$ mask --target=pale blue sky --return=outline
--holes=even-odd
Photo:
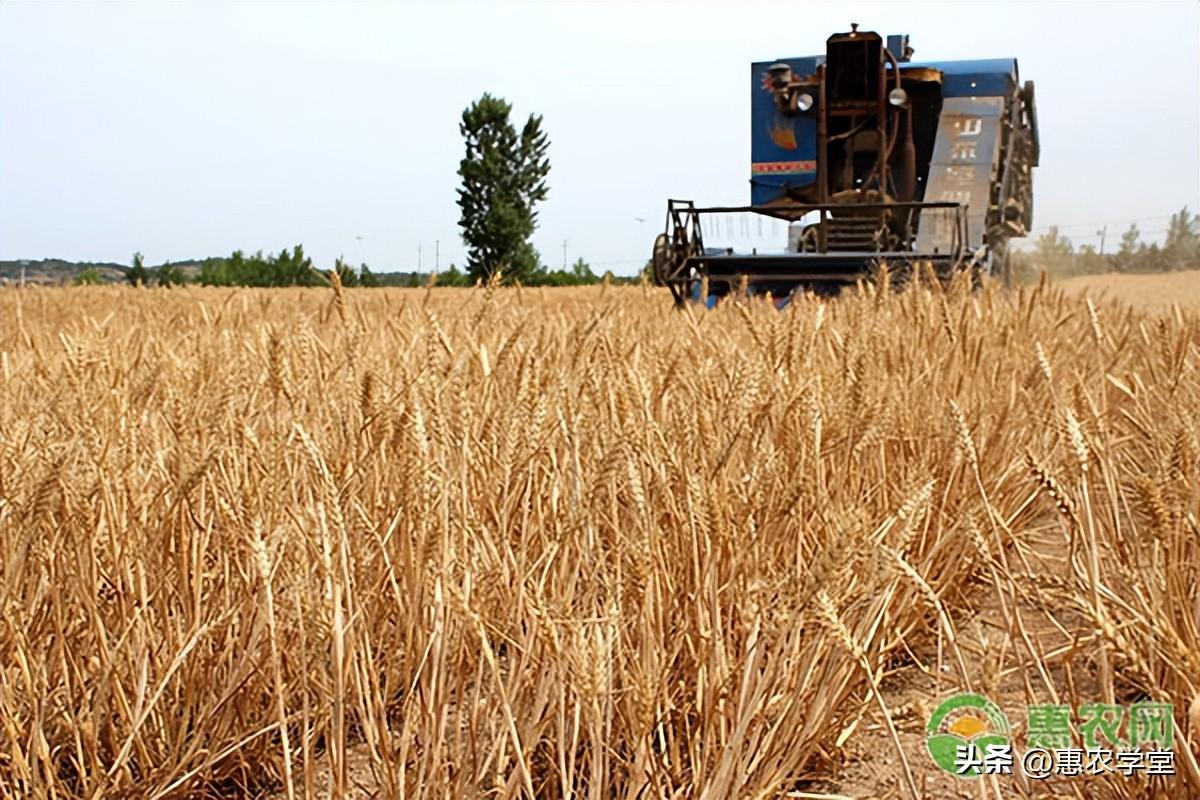
[[[540,112],[551,140],[551,189],[534,242],[550,265],[561,264],[563,252],[627,274],[644,262],[670,196],[716,205],[748,203],[749,62],[822,52],[825,37],[855,21],[882,34],[909,32],[918,60],[1016,56],[1023,78],[1036,81],[1043,159],[1035,180],[1036,224],[1058,223],[1077,241],[1094,241],[1097,226],[1109,222],[1110,243],[1132,219],[1154,233],[1179,206],[1200,207],[1200,8],[1194,0],[1118,3],[1078,2],[937,3],[639,3],[554,4],[382,3],[0,3],[0,259],[56,257],[124,262],[138,249],[150,262],[227,253],[236,248],[276,250],[300,241],[325,267],[339,252],[383,270],[414,268],[419,244],[428,270],[440,239],[441,267],[464,256],[457,229],[456,171],[462,148],[457,126],[462,107],[485,91],[505,96],[521,115]]]

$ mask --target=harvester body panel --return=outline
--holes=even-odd
[[[1014,57],[991,59],[965,60],[956,61],[908,63],[906,67],[917,68],[923,67],[936,69],[943,73],[942,90],[943,97],[1009,96],[1016,87],[1018,78],[1017,61]]]
[[[811,186],[817,179],[817,121],[814,115],[787,115],[781,112],[769,94],[763,91],[763,76],[771,65],[778,62],[760,62],[751,65],[751,204],[757,205],[765,204],[786,195],[787,189]],[[784,60],[796,74],[813,74],[824,56]]]
[[[984,244],[992,183],[999,170],[1000,136],[1004,110],[1003,97],[946,97],[939,118],[937,135],[925,185],[924,196],[944,201],[958,202],[966,208],[967,247],[973,251]],[[938,218],[933,225],[922,226],[916,238],[917,249],[923,252],[946,251],[952,242],[953,231]]]
[[[780,111],[773,97],[763,90],[764,75],[774,64],[785,63],[797,74],[815,74],[817,67],[826,61],[823,55],[751,63],[751,204],[757,206],[786,198],[789,190],[810,186],[817,181],[817,157],[818,135],[816,114],[788,116]],[[940,73],[942,101],[952,98],[1008,98],[1018,85],[1016,59],[982,59],[961,61],[908,63],[901,71],[933,70]],[[814,112],[820,99],[814,98]]]

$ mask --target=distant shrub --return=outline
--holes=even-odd
[[[74,278],[73,285],[99,285],[105,282],[101,274],[97,268],[90,267],[80,271]]]
[[[311,259],[304,254],[302,245],[297,244],[291,252],[285,248],[277,255],[272,254],[264,256],[261,250],[249,257],[241,250],[234,251],[228,258],[207,258],[200,268],[199,281],[202,285],[270,287],[289,286],[322,286],[327,282],[315,268]]]
[[[157,273],[157,282],[159,286],[167,286],[182,285],[187,283],[187,277],[182,270],[175,266],[167,264],[159,269]]]

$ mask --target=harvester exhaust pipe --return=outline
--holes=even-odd
[[[911,201],[916,195],[915,177],[916,173],[916,153],[913,130],[913,116],[914,112],[911,100],[907,92],[901,85],[901,78],[899,65],[902,54],[895,54],[888,48],[884,48],[883,53],[886,59],[891,63],[894,80],[894,87],[888,94],[888,103],[905,116],[905,127],[904,140],[901,147],[900,162],[893,171],[893,180],[897,197],[902,201]],[[888,44],[893,45],[893,38],[899,37],[889,37]]]

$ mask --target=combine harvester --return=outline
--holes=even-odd
[[[677,303],[698,299],[710,305],[729,292],[769,293],[783,304],[797,288],[830,294],[870,276],[885,263],[894,283],[901,284],[925,262],[945,281],[961,269],[1009,281],[1008,239],[1026,235],[1032,225],[1032,168],[1038,165],[1039,151],[1033,82],[1020,83],[1015,58],[913,63],[907,35],[882,36],[853,29],[828,38],[825,54],[751,64],[751,206],[700,208],[690,201],[669,200],[665,232],[654,241],[653,268],[657,284],[669,286]],[[741,253],[703,245],[701,216],[739,213],[762,215],[788,223],[788,244],[777,253]]]

